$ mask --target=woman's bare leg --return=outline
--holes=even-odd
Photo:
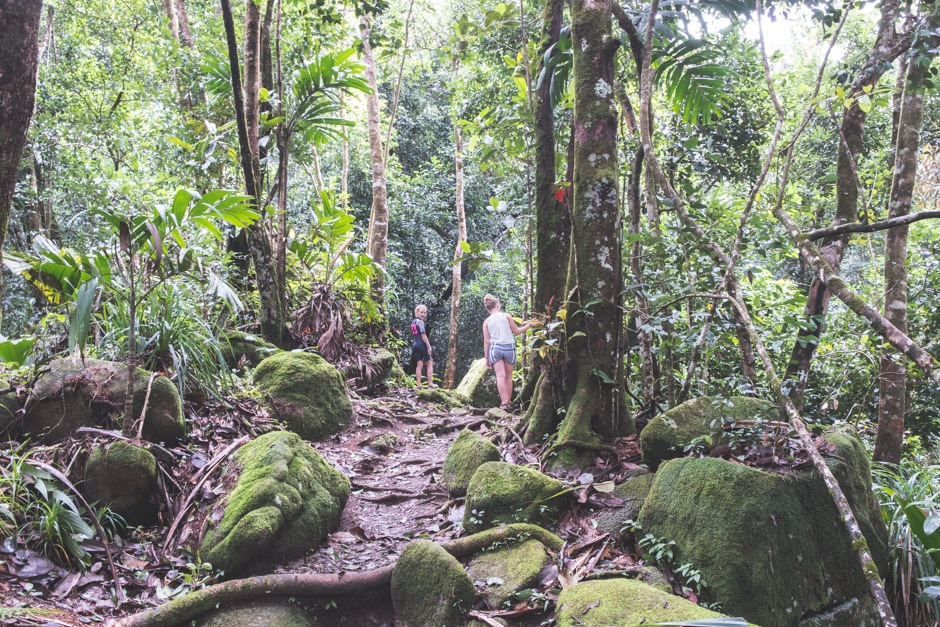
[[[496,380],[497,387],[502,405],[508,405],[510,401],[512,393],[512,381],[511,377],[512,369],[512,365],[502,360],[498,360],[493,364]]]

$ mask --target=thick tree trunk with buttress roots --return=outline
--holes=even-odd
[[[619,335],[622,331],[622,249],[618,181],[617,117],[613,87],[613,60],[620,41],[611,36],[611,0],[576,0],[572,3],[573,71],[575,86],[574,138],[574,163],[571,249],[567,285],[566,348],[569,360],[569,400],[554,448],[561,466],[580,462],[603,442],[635,430],[632,421],[625,411]]]
[[[20,163],[34,107],[39,56],[39,29],[42,5],[41,0],[0,0],[0,262],[2,262],[2,250],[8,228],[11,203],[18,175]],[[0,278],[0,298],[3,291]]]

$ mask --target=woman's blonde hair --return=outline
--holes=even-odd
[[[493,311],[498,305],[499,307],[500,301],[496,297],[490,294],[486,294],[483,299],[484,305],[487,311]]]

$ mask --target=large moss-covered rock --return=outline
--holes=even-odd
[[[465,530],[469,533],[475,533],[500,524],[527,522],[550,528],[557,522],[557,516],[565,504],[565,490],[560,482],[533,469],[502,462],[487,462],[478,468],[468,485],[463,524]]]
[[[312,627],[316,624],[298,607],[286,601],[253,601],[228,605],[212,611],[195,621],[196,627]]]
[[[767,627],[790,626],[828,608],[868,594],[868,587],[842,521],[821,478],[810,470],[795,476],[773,474],[714,458],[686,458],[666,461],[657,472],[638,519],[644,531],[676,542],[676,562],[693,564],[707,584],[705,599],[719,601],[725,611]],[[877,565],[885,569],[887,534],[873,493],[866,452],[858,439],[843,429],[827,433],[826,438],[837,446],[828,463],[851,504]]]
[[[127,367],[123,364],[86,358],[84,363],[69,358],[53,361],[50,370],[37,381],[26,401],[22,430],[25,435],[42,436],[44,441],[60,441],[81,426],[118,427],[123,419],[127,385]],[[155,442],[178,440],[185,432],[181,398],[175,385],[167,377],[157,376],[151,381],[151,372],[138,368],[135,375],[133,410],[135,418],[139,417],[147,399],[147,409],[143,424],[142,437]]]
[[[640,435],[640,443],[644,461],[654,472],[664,460],[685,456],[684,447],[698,437],[708,435],[717,444],[723,432],[722,427],[723,422],[754,419],[760,417],[774,418],[776,415],[771,404],[763,400],[744,397],[723,398],[719,397],[701,397],[686,402],[655,417],[643,430]]]
[[[537,540],[529,539],[520,543],[481,553],[474,557],[467,565],[467,573],[482,591],[482,595],[490,608],[500,608],[506,600],[510,600],[517,591],[538,586],[540,570],[550,564],[551,559],[542,543]]]
[[[618,538],[623,534],[626,521],[637,521],[639,513],[651,487],[654,475],[650,474],[643,474],[629,480],[617,486],[611,494],[623,500],[624,504],[618,507],[600,512],[593,517],[599,531],[611,534],[614,538]]]
[[[258,561],[273,558],[294,558],[317,546],[336,527],[350,492],[350,481],[326,462],[313,448],[294,433],[279,431],[266,434],[243,446],[233,457],[241,469],[235,488],[223,501],[224,512],[216,524],[209,526],[202,543],[202,558],[231,576]]]
[[[422,387],[416,391],[418,398],[427,402],[441,405],[450,408],[462,408],[468,404],[467,398],[459,394],[455,391],[438,388],[432,388]]]
[[[487,368],[486,359],[473,360],[468,371],[456,389],[457,393],[468,399],[471,406],[478,407],[496,407],[500,405],[500,399],[496,384],[495,374],[492,368]]]
[[[616,625],[632,626],[644,624],[712,618],[721,618],[725,615],[703,608],[683,598],[669,594],[639,581],[627,579],[612,579],[578,583],[561,591],[557,604],[558,610],[556,618],[558,627],[608,627]]]
[[[487,462],[500,460],[500,451],[492,442],[472,431],[464,429],[460,433],[448,452],[443,463],[441,482],[451,496],[463,496],[472,476],[481,465]]]
[[[122,441],[116,441],[111,444],[93,446],[85,467],[85,479],[80,488],[87,501],[109,506],[133,525],[146,525],[155,522],[157,509],[155,503],[157,492],[157,462],[149,451]]]
[[[220,349],[228,367],[233,368],[245,366],[253,368],[266,358],[282,351],[276,346],[266,341],[258,335],[235,330],[225,330],[219,338]]]
[[[283,352],[264,359],[254,371],[254,380],[277,418],[283,421],[289,429],[306,439],[315,440],[342,430],[351,420],[353,411],[341,373],[319,355],[302,352]]]
[[[396,623],[399,627],[456,627],[464,625],[467,612],[471,609],[475,598],[475,591],[472,580],[457,560],[436,543],[426,540],[417,540],[408,544],[397,561],[391,577],[391,591]]]

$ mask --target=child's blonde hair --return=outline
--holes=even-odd
[[[498,306],[499,306],[500,302],[496,297],[490,294],[486,294],[483,299],[484,305],[487,310],[491,312]]]
[[[422,310],[427,310],[427,306],[423,304],[420,304],[416,306],[414,310],[415,316],[417,316],[419,311]]]

